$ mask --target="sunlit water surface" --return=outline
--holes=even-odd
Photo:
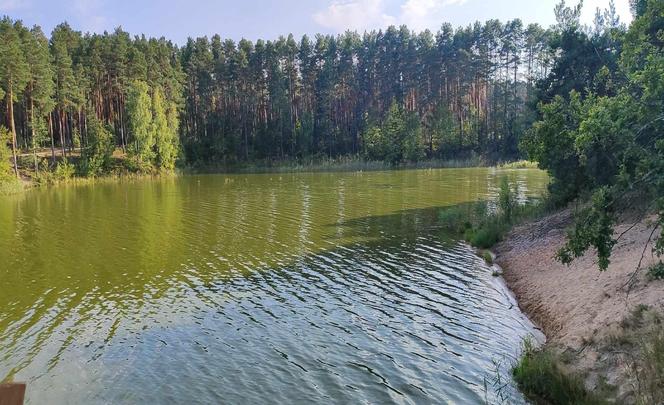
[[[505,175],[518,184],[522,199],[540,194],[548,181],[545,174],[536,170],[449,169],[439,170],[346,173],[188,176],[171,179],[53,188],[0,199],[0,378],[28,382],[28,403],[440,403],[523,402],[511,385],[504,365],[516,355],[520,341],[534,330],[490,268],[464,244],[445,237],[437,224],[440,209],[496,196],[499,179]]]

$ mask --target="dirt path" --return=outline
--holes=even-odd
[[[576,261],[569,268],[554,260],[555,252],[564,244],[566,228],[572,223],[572,212],[568,210],[547,217],[541,220],[515,228],[506,239],[496,249],[497,261],[504,269],[505,279],[517,298],[522,309],[542,328],[548,339],[547,344],[573,355],[572,369],[588,375],[586,384],[592,389],[602,378],[619,388],[618,398],[628,396],[631,384],[624,366],[621,361],[605,351],[599,342],[607,340],[616,328],[638,305],[646,305],[660,311],[664,310],[664,281],[649,281],[643,269],[634,278],[632,288],[626,288],[644,252],[643,267],[647,268],[656,262],[650,245],[645,246],[652,230],[647,221],[641,221],[628,231],[633,224],[628,223],[618,227],[617,234],[627,231],[616,245],[609,269],[605,272],[599,272],[594,256],[590,254]]]

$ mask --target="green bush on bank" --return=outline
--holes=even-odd
[[[492,247],[502,240],[504,236],[511,228],[510,224],[499,217],[491,217],[476,228],[469,228],[464,235],[465,238],[472,246],[483,249],[488,249]]]
[[[526,340],[524,344],[524,353],[513,369],[513,378],[525,396],[536,404],[571,405],[583,405],[606,404],[609,403],[596,394],[588,392],[585,388],[582,379],[577,376],[568,374],[563,371],[557,358],[552,352],[535,348],[531,341]]]
[[[8,195],[20,192],[23,188],[21,182],[16,177],[10,160],[12,156],[11,152],[8,146],[10,139],[10,135],[6,128],[0,126],[0,195]]]
[[[487,202],[481,201],[468,205],[449,208],[442,210],[439,215],[439,222],[445,231],[462,237],[473,246],[482,249],[489,249],[501,241],[514,225],[539,216],[546,212],[548,206],[545,201],[538,201],[519,204],[517,200],[518,190],[515,186],[510,185],[506,177],[501,180],[496,210],[491,213]]]

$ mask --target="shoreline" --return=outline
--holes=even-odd
[[[507,286],[516,298],[520,309],[546,336],[545,350],[552,351],[564,359],[564,370],[580,377],[588,390],[609,392],[609,398],[620,403],[635,403],[638,393],[639,382],[632,361],[639,353],[639,347],[628,339],[647,326],[629,326],[635,314],[650,310],[655,314],[664,313],[664,281],[648,280],[646,269],[658,260],[650,254],[652,243],[648,240],[652,227],[646,219],[636,223],[627,221],[616,228],[616,235],[624,234],[615,248],[609,268],[606,272],[599,272],[592,253],[579,258],[569,268],[555,260],[555,252],[564,244],[567,227],[571,225],[574,216],[570,208],[515,227],[493,250]],[[643,268],[633,277],[633,273],[643,254]]]
[[[20,179],[15,182],[0,183],[0,196],[10,196],[24,193],[31,190],[48,188],[64,185],[81,185],[127,181],[168,177],[178,177],[184,175],[206,175],[221,174],[230,175],[306,173],[367,172],[411,170],[456,169],[485,168],[494,167],[498,169],[538,169],[534,162],[520,161],[490,164],[481,160],[474,159],[462,160],[426,160],[412,164],[390,165],[384,162],[363,160],[354,158],[349,159],[335,159],[318,162],[311,161],[307,162],[287,161],[266,163],[261,161],[255,164],[232,166],[188,167],[177,168],[172,172],[135,173],[127,171],[116,171],[93,177],[81,177],[75,175],[69,178],[61,179],[50,179],[43,183],[35,180],[35,176],[20,168],[23,172]]]
[[[9,192],[5,193],[0,193],[0,197],[7,197],[19,195],[35,190],[41,190],[55,188],[62,186],[82,186],[94,184],[117,183],[150,179],[171,178],[180,176],[184,173],[178,171],[172,172],[144,173],[122,173],[110,174],[93,177],[74,177],[62,180],[56,180],[45,183],[39,183],[31,179],[23,178],[12,184]]]

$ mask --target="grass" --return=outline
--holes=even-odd
[[[452,207],[441,210],[439,214],[439,223],[445,232],[460,236],[473,246],[480,249],[490,249],[502,240],[514,226],[539,217],[548,212],[548,206],[542,201],[535,201],[520,205],[516,205],[510,208],[511,215],[509,219],[499,211],[490,214],[487,202],[481,201],[472,204]]]
[[[659,404],[664,403],[664,329],[661,324],[653,326],[647,331],[645,336],[639,341],[640,355],[638,358],[635,369],[639,385],[637,395],[637,402],[643,404]]]
[[[538,164],[539,163],[525,160],[520,160],[522,161],[511,162],[500,164],[498,167],[502,169],[535,169],[539,168]]]
[[[527,398],[537,405],[573,405],[584,405],[607,404],[608,402],[598,394],[587,391],[581,378],[575,375],[566,373],[561,366],[560,361],[552,351],[536,349],[530,340],[525,340],[524,345],[524,354],[513,369],[513,377],[518,386]]]
[[[514,226],[541,216],[549,211],[549,204],[544,200],[531,201],[525,204],[519,204],[517,200],[518,189],[510,184],[505,176],[501,181],[497,210],[489,210],[487,202],[478,202],[470,205],[458,206],[442,210],[439,215],[439,219],[444,229],[463,236],[472,246],[482,249],[490,249],[505,238],[505,236]]]
[[[188,170],[193,172],[216,173],[244,173],[248,174],[259,173],[287,173],[310,172],[337,172],[360,171],[378,171],[400,169],[419,169],[452,168],[485,167],[489,164],[480,157],[471,157],[464,159],[431,159],[394,165],[383,161],[369,161],[357,155],[332,158],[324,156],[301,159],[271,160],[261,160],[249,163],[238,163],[202,165],[200,164],[189,167]]]
[[[659,404],[664,403],[664,319],[660,313],[645,305],[638,305],[632,310],[631,314],[622,321],[618,333],[610,337],[607,343],[609,348],[614,350],[618,349],[627,354],[627,362],[630,373],[636,383],[635,391],[637,404]]]

